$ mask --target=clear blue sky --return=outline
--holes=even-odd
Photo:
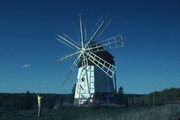
[[[86,24],[89,32],[102,14],[108,15],[112,18],[112,22],[107,29],[102,35],[99,40],[119,34],[123,35],[125,47],[116,49],[110,51],[115,58],[117,70],[117,86],[123,86],[125,93],[148,93],[166,88],[175,87],[180,87],[180,4],[180,0],[1,0],[0,3],[0,92],[8,92],[13,93],[30,91],[31,92],[58,93],[70,93],[73,85],[76,80],[76,72],[74,73],[72,78],[65,87],[62,87],[62,82],[73,61],[69,60],[59,64],[51,64],[55,59],[73,51],[56,40],[57,34],[63,32],[77,40],[78,24],[77,14],[81,13],[85,15]]]

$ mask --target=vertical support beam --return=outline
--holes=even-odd
[[[116,76],[116,71],[115,69],[114,76],[114,81],[115,93],[117,93],[117,89]],[[114,65],[115,67],[115,62]]]

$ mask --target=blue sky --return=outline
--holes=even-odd
[[[13,93],[30,91],[31,92],[58,93],[70,93],[73,85],[76,80],[76,71],[73,75],[72,79],[63,88],[62,85],[63,80],[71,66],[73,59],[57,64],[52,64],[55,59],[74,51],[56,40],[57,34],[63,32],[77,40],[78,30],[78,19],[77,14],[82,13],[85,17],[85,21],[89,32],[102,14],[108,15],[112,18],[112,22],[103,34],[99,38],[99,40],[104,39],[119,34],[123,36],[125,47],[112,50],[109,51],[115,58],[117,70],[117,86],[123,86],[125,93],[150,93],[150,92],[172,87],[180,87],[180,57],[179,53],[180,49],[180,0],[52,0],[1,0],[0,3],[0,92],[8,92]]]

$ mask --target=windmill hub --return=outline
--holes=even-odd
[[[86,51],[85,47],[84,49],[83,47],[81,50],[81,53],[85,53]]]

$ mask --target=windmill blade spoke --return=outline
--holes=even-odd
[[[92,32],[92,34],[89,40],[86,45],[86,49],[87,47],[91,42],[92,41],[98,38],[107,27],[109,25],[111,21],[111,20],[109,16],[101,16],[94,29]]]
[[[74,73],[75,68],[78,64],[80,60],[80,58],[82,54],[79,54],[79,56],[77,58],[73,63],[70,69],[70,70],[64,80],[63,85],[64,86],[68,81],[72,75],[73,71]]]
[[[113,78],[114,75],[116,70],[116,67],[113,65],[104,60],[95,54],[91,52],[88,52],[87,55],[88,55],[88,59],[99,68],[106,73],[109,77]]]
[[[80,46],[80,44],[74,40],[64,33],[61,33],[64,37],[65,38],[70,41],[71,41],[78,46]]]
[[[84,43],[85,35],[85,28],[83,22],[83,18],[82,14],[79,14],[79,18],[80,22],[79,20],[80,24],[79,22],[80,34],[81,46],[84,47]]]
[[[80,48],[75,44],[69,40],[68,40],[63,36],[65,35],[59,35],[57,36],[61,39],[61,43],[63,41],[64,44],[65,42],[67,46],[68,43],[68,46],[71,46],[80,50]]]
[[[56,38],[56,39],[69,47],[73,49],[75,48],[71,46],[65,42],[58,38]]]
[[[80,53],[78,50],[77,52],[70,54],[68,54],[65,56],[56,60],[55,63],[61,62],[61,61],[69,59],[74,56]]]
[[[97,43],[91,44],[87,50],[92,50],[94,52],[104,51],[104,50],[117,48],[125,46],[124,45],[123,40],[121,35],[117,35],[117,36],[112,37],[105,40],[101,41]]]

